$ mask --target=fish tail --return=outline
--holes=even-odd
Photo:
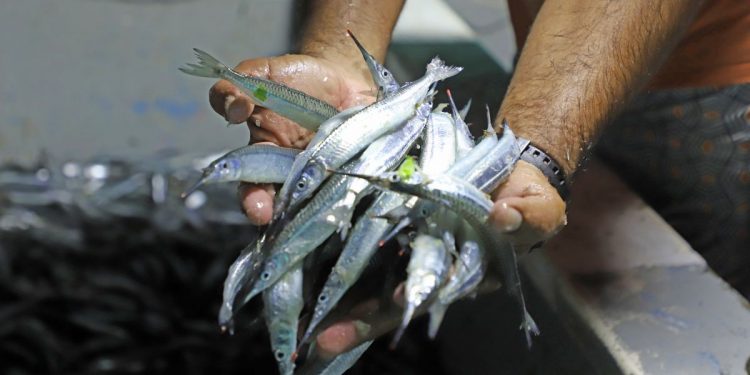
[[[528,312],[529,311],[525,311],[524,320],[521,327],[524,331],[526,337],[528,348],[531,348],[532,342],[531,335],[537,336],[540,334],[540,330],[534,320]]]
[[[434,57],[427,66],[427,72],[433,76],[434,80],[439,81],[453,76],[461,72],[464,69],[461,67],[449,66],[444,63],[439,57]]]
[[[515,140],[515,136],[513,132],[510,128],[507,120],[503,118],[502,125],[502,132],[501,139],[506,138],[506,139]]]
[[[196,48],[193,49],[199,61],[199,64],[188,63],[186,67],[180,67],[179,70],[187,74],[196,76],[212,78],[220,78],[223,74],[229,70],[229,68],[211,55],[206,52]]]

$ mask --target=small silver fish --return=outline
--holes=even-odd
[[[407,268],[408,275],[404,290],[406,305],[401,324],[397,330],[391,343],[392,349],[396,346],[417,309],[437,292],[439,287],[443,284],[448,273],[449,263],[449,256],[442,240],[425,234],[420,234],[411,243],[412,252]]]
[[[257,272],[262,258],[260,243],[251,243],[241,251],[240,255],[233,263],[228,270],[228,274],[224,282],[222,298],[222,303],[219,314],[218,321],[222,331],[227,331],[232,335],[234,331],[233,316],[235,308],[241,306],[235,306],[235,300],[240,290],[250,282]]]
[[[292,375],[294,371],[294,355],[297,345],[297,332],[300,314],[304,305],[302,292],[303,288],[302,281],[303,281],[302,264],[298,263],[278,280],[273,286],[263,292],[263,296],[265,317],[269,332],[273,353],[282,375]]]
[[[231,151],[210,163],[203,171],[201,178],[190,188],[183,193],[181,197],[185,198],[202,185],[212,183],[242,181],[256,183],[280,183],[284,181],[294,161],[300,150],[269,145],[249,145]]]
[[[484,158],[475,163],[471,169],[461,177],[468,182],[476,186],[481,190],[487,192],[491,192],[504,181],[505,181],[513,170],[518,160],[525,145],[518,140],[506,122],[503,123],[503,133],[500,139],[497,143]]]
[[[446,310],[451,303],[472,293],[483,279],[485,272],[485,264],[483,250],[476,241],[467,241],[462,244],[459,258],[455,260],[452,272],[447,282],[439,291],[437,300],[429,308],[430,318],[428,332],[429,337],[434,339],[436,336]]]
[[[212,78],[221,78],[229,81],[246,93],[253,102],[295,122],[308,130],[316,131],[321,123],[338,113],[337,109],[325,102],[297,90],[276,82],[242,74],[230,68],[209,54],[195,47],[194,51],[199,60],[199,64],[188,63],[186,67],[180,67],[179,70],[190,75]]]

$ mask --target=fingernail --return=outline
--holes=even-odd
[[[227,120],[229,124],[230,122],[231,124],[229,113],[229,109],[231,105],[235,100],[236,98],[232,95],[228,95],[225,99],[224,107],[225,111],[225,120]]]
[[[523,217],[519,211],[507,205],[507,203],[503,203],[501,206],[504,211],[505,211],[502,216],[502,219],[504,223],[501,229],[505,232],[512,232],[519,229],[523,221]]]

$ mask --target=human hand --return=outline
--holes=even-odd
[[[492,195],[494,204],[489,220],[498,229],[507,236],[517,251],[526,251],[536,244],[551,237],[559,231],[567,222],[565,210],[566,205],[556,190],[540,170],[531,164],[524,161],[518,161],[515,168],[505,183],[498,187]]]
[[[507,181],[491,195],[495,203],[489,220],[500,232],[504,233],[518,251],[526,250],[540,241],[548,239],[560,230],[566,224],[565,204],[555,189],[539,169],[524,161],[519,161]],[[401,321],[403,296],[401,288],[397,288],[394,294],[393,304],[383,305],[375,301],[364,303],[350,314],[348,318],[341,319],[329,326],[317,336],[317,356],[328,358],[344,352],[368,340],[374,339],[395,329]],[[499,284],[489,275],[482,288],[486,291],[494,290]],[[419,313],[424,313],[424,308]]]
[[[242,61],[234,70],[242,73],[279,82],[327,102],[340,110],[374,101],[374,97],[366,93],[373,92],[373,84],[368,72],[362,69],[363,64],[349,64],[306,55],[285,55],[276,57],[250,59]],[[313,133],[267,109],[257,106],[239,89],[227,81],[221,80],[210,89],[209,100],[213,109],[232,124],[247,123],[251,133],[251,143],[266,142],[285,147],[304,148],[312,137]],[[239,193],[243,208],[250,221],[257,225],[266,224],[272,218],[273,197],[275,193],[273,185],[267,184],[241,184]]]

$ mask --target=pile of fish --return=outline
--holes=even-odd
[[[201,50],[195,49],[199,62],[180,69],[187,74],[228,80],[244,91],[253,101],[317,133],[303,151],[253,144],[228,153],[209,164],[199,182],[185,196],[206,184],[224,181],[283,184],[275,197],[273,219],[260,238],[246,247],[228,270],[218,324],[232,333],[234,313],[254,297],[261,295],[272,348],[282,374],[293,374],[298,352],[322,327],[350,288],[357,283],[374,254],[392,239],[400,240],[410,255],[403,289],[405,303],[402,320],[391,345],[396,345],[409,322],[418,313],[427,312],[430,316],[429,336],[435,336],[447,307],[460,298],[475,295],[481,284],[490,279],[489,268],[503,275],[503,286],[517,301],[522,326],[530,346],[531,335],[539,333],[524,304],[514,249],[487,221],[493,205],[488,194],[504,182],[513,169],[525,145],[505,123],[500,136],[493,131],[488,110],[487,131],[475,141],[449,93],[451,112],[442,111],[449,105],[432,105],[437,83],[458,74],[463,68],[447,66],[437,57],[428,63],[424,75],[411,83],[399,84],[388,70],[377,62],[350,33],[365,59],[378,89],[377,100],[369,106],[350,108],[339,113],[330,105],[283,85],[236,72]],[[316,270],[328,276],[315,301],[308,327],[297,335],[305,302],[303,298],[303,272],[310,272],[303,265],[318,252],[334,252],[338,258],[332,268]],[[368,347],[368,342],[318,367],[317,373],[344,373]],[[366,201],[364,213],[355,218],[355,210]]]

